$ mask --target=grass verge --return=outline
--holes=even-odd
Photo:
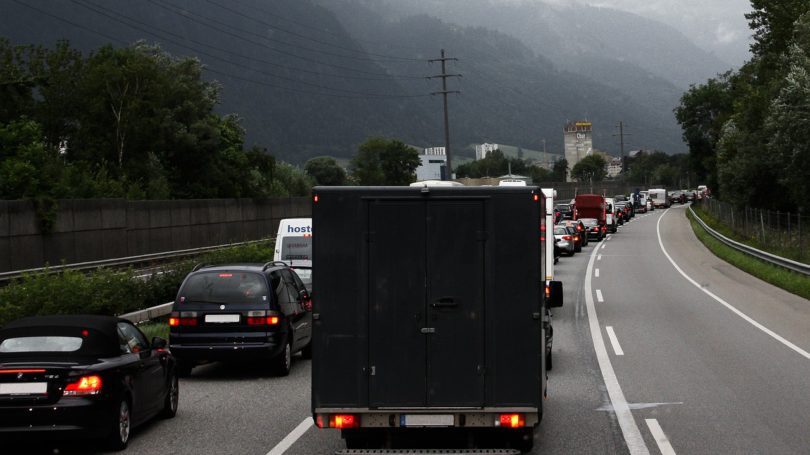
[[[147,339],[151,341],[153,337],[157,336],[162,338],[168,340],[169,336],[169,327],[166,321],[153,320],[155,321],[150,321],[139,324],[138,328],[146,335]]]
[[[728,246],[713,237],[699,225],[688,209],[686,214],[696,235],[705,246],[714,254],[725,261],[746,272],[760,279],[804,298],[810,299],[810,278],[804,275],[768,263],[739,251]]]

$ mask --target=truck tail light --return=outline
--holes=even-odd
[[[524,415],[519,413],[513,414],[500,414],[499,418],[496,422],[496,426],[511,428],[521,428],[525,426],[525,419]]]
[[[96,395],[100,393],[102,386],[102,380],[100,376],[96,375],[92,375],[90,376],[82,376],[75,382],[68,384],[63,391],[63,396],[81,396]]]
[[[332,414],[329,418],[329,427],[332,428],[342,429],[355,428],[360,428],[360,420],[358,416],[351,414]]]

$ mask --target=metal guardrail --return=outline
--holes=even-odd
[[[174,302],[167,302],[167,303],[129,313],[123,314],[118,317],[126,319],[136,324],[158,318],[170,314]]]
[[[219,245],[189,249],[147,254],[143,255],[93,261],[21,270],[0,273],[0,282],[7,281],[21,276],[28,273],[34,273],[46,271],[52,272],[56,272],[64,270],[86,270],[104,267],[116,267],[147,262],[151,261],[191,256],[219,249],[262,242],[267,240],[263,239],[261,240],[256,240]]]
[[[696,214],[690,205],[688,209],[697,221],[707,232],[718,240],[730,247],[747,254],[777,266],[783,267],[802,274],[810,275],[810,265],[782,257],[763,251],[733,240],[726,237],[710,227]]]

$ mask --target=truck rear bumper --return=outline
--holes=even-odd
[[[539,423],[541,416],[539,409],[534,407],[494,407],[490,408],[428,408],[406,409],[332,408],[315,408],[314,417],[316,424],[319,428],[344,428],[335,424],[335,416],[353,416],[352,428],[463,428],[534,427]]]

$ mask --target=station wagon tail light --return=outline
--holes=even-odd
[[[568,240],[569,241],[573,238],[569,235],[565,235],[561,238],[564,240]]]
[[[329,420],[329,427],[332,428],[342,429],[353,428],[360,428],[360,422],[359,418],[355,415],[351,414],[331,414]]]
[[[511,428],[521,428],[525,426],[525,419],[524,415],[519,413],[513,414],[500,414],[498,419],[495,423],[496,426]]]
[[[66,396],[83,396],[96,395],[100,393],[102,386],[102,380],[100,376],[96,375],[92,375],[88,376],[82,376],[75,382],[68,384],[64,390],[63,395]]]
[[[183,312],[179,313],[175,312],[170,315],[169,320],[169,326],[172,327],[185,326],[185,327],[198,325],[198,321],[196,312]]]
[[[260,310],[258,311],[249,311],[246,319],[247,325],[253,326],[270,325],[278,325],[280,321],[280,317],[275,312],[269,311]]]

